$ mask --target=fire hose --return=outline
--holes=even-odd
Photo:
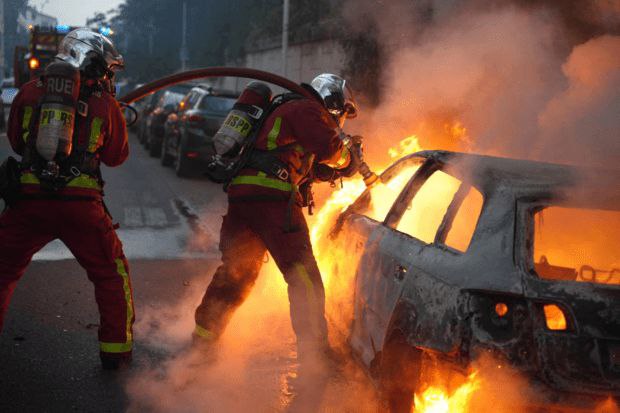
[[[311,99],[315,99],[312,93],[301,86],[281,76],[271,73],[254,69],[229,67],[211,67],[209,68],[196,69],[178,73],[161,78],[144,85],[119,98],[119,102],[127,105],[163,88],[176,84],[202,78],[225,77],[237,77],[253,79],[270,83]],[[359,152],[360,160],[360,166],[358,171],[362,176],[367,187],[369,187],[378,182],[378,176],[372,171],[363,158],[363,154]],[[345,138],[343,142],[353,155],[352,148],[354,144],[361,144],[361,142]],[[341,132],[341,137],[346,136]]]

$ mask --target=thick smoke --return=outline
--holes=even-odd
[[[417,2],[415,7],[404,1],[385,2],[365,1],[366,9],[357,1],[348,3],[351,20],[372,14],[379,29],[379,41],[388,60],[380,81],[384,86],[381,105],[375,110],[363,112],[357,125],[349,125],[367,135],[371,161],[384,162],[386,142],[391,145],[408,135],[417,134],[424,148],[461,150],[550,161],[610,165],[619,158],[620,105],[620,1],[518,2],[469,1],[463,2],[438,1]],[[467,134],[455,134],[453,126],[463,124]]]

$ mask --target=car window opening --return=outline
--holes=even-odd
[[[408,205],[396,227],[397,230],[420,240],[428,244],[435,243],[442,244],[460,252],[465,252],[468,248],[474,233],[483,206],[483,196],[477,189],[442,171],[435,171],[422,185]]]
[[[435,171],[422,185],[408,206],[396,228],[399,231],[407,234],[429,244],[433,242],[443,218],[451,201],[461,184],[461,181],[441,171]]]
[[[534,270],[540,278],[562,281],[573,281],[620,285],[620,236],[620,211],[561,207],[551,206],[534,213]]]
[[[367,207],[363,214],[372,219],[380,222],[384,221],[392,206],[404,188],[418,169],[420,165],[413,165],[404,168],[396,174],[390,177],[390,179],[385,181],[380,185],[373,186],[369,191],[370,201],[367,205]]]

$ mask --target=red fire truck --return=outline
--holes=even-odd
[[[74,28],[66,25],[58,25],[51,27],[47,27],[33,26],[29,27],[30,35],[29,45],[27,47],[21,46],[16,46],[14,54],[14,69],[15,87],[19,87],[27,81],[40,75],[47,64],[49,64],[57,53],[60,42],[67,33]]]

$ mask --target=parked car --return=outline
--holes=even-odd
[[[597,402],[599,397],[620,397],[620,185],[620,170],[585,169],[570,166],[440,151],[424,151],[403,158],[382,173],[382,184],[363,193],[339,218],[335,230],[351,249],[346,257],[360,257],[353,276],[352,323],[348,339],[355,355],[376,380],[392,411],[410,412],[414,392],[419,390],[421,362],[428,354],[454,368],[464,369],[481,354],[493,354],[499,364],[510,365],[531,379],[532,388],[540,388],[531,403],[555,402],[582,406]]]
[[[145,121],[146,132],[145,143],[145,148],[149,150],[149,156],[156,157],[160,156],[161,147],[164,135],[165,127],[164,125],[169,114],[173,112],[181,101],[184,95],[176,91],[166,90],[161,96],[155,105],[154,109],[150,112]]]
[[[138,140],[141,144],[145,145],[147,133],[146,128],[146,120],[148,116],[153,110],[157,102],[165,90],[160,90],[150,94],[135,103],[134,104],[138,112],[138,118],[136,124],[136,135]]]
[[[10,106],[12,103],[14,98],[18,92],[18,88],[14,87],[14,78],[10,77],[11,78],[4,78],[0,84],[1,93],[1,97],[2,101],[5,106]]]
[[[212,139],[236,101],[238,94],[232,92],[217,90],[207,86],[196,86],[188,93],[179,104],[177,110],[169,115],[165,125],[165,132],[161,148],[161,163],[165,166],[173,165],[178,176],[188,176],[206,166],[206,162],[214,152]]]
[[[147,121],[157,106],[165,92],[170,91],[184,95],[191,89],[191,85],[185,84],[180,84],[178,85],[174,85],[168,88],[159,90],[145,97],[136,103],[139,104],[138,115],[138,119],[136,125],[136,132],[139,142],[143,144],[148,150],[148,143],[147,139],[150,132],[147,126]]]

